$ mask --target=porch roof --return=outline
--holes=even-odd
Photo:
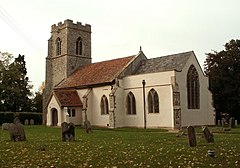
[[[53,95],[54,94],[57,100],[60,104],[60,106],[65,107],[81,107],[83,105],[82,102],[79,97],[76,90],[54,90],[54,91]]]

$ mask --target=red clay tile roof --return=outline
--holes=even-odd
[[[83,67],[81,67],[71,75],[58,85],[56,88],[68,88],[79,87],[88,86],[105,83],[112,82],[133,59],[136,55],[132,56],[106,61],[95,63],[90,64]]]
[[[54,90],[54,94],[56,97],[58,101],[62,107],[78,107],[82,106],[82,103],[76,91],[77,90]]]

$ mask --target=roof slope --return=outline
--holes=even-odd
[[[136,74],[141,74],[158,72],[169,71],[173,70],[180,71],[181,71],[189,58],[193,52],[194,51],[189,51],[191,52],[187,52],[176,54],[170,55],[156,58],[148,59],[144,61],[142,61],[142,63],[139,68],[135,73]]]
[[[95,63],[90,64],[80,68],[58,85],[56,88],[66,88],[81,87],[94,85],[112,82],[122,71],[135,57],[137,55],[133,55],[128,57],[120,58],[112,60]]]
[[[82,103],[76,91],[77,90],[54,90],[54,94],[56,97],[58,101],[62,107],[78,107],[82,106]]]

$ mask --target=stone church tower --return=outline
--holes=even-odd
[[[48,42],[48,55],[46,58],[46,69],[45,84],[45,88],[43,98],[43,124],[47,123],[46,122],[46,106],[49,99],[52,93],[54,87],[70,75],[77,69],[82,66],[91,63],[91,26],[87,24],[83,25],[79,22],[75,23],[71,20],[65,20],[64,23],[61,22],[56,25],[52,25],[51,30],[51,36]]]

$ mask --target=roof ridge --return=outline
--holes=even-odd
[[[182,55],[180,56],[187,54],[193,53],[195,52],[191,50],[191,51],[184,52],[173,54],[166,55],[152,58],[146,59],[149,60],[162,58],[170,57],[178,55]]]

